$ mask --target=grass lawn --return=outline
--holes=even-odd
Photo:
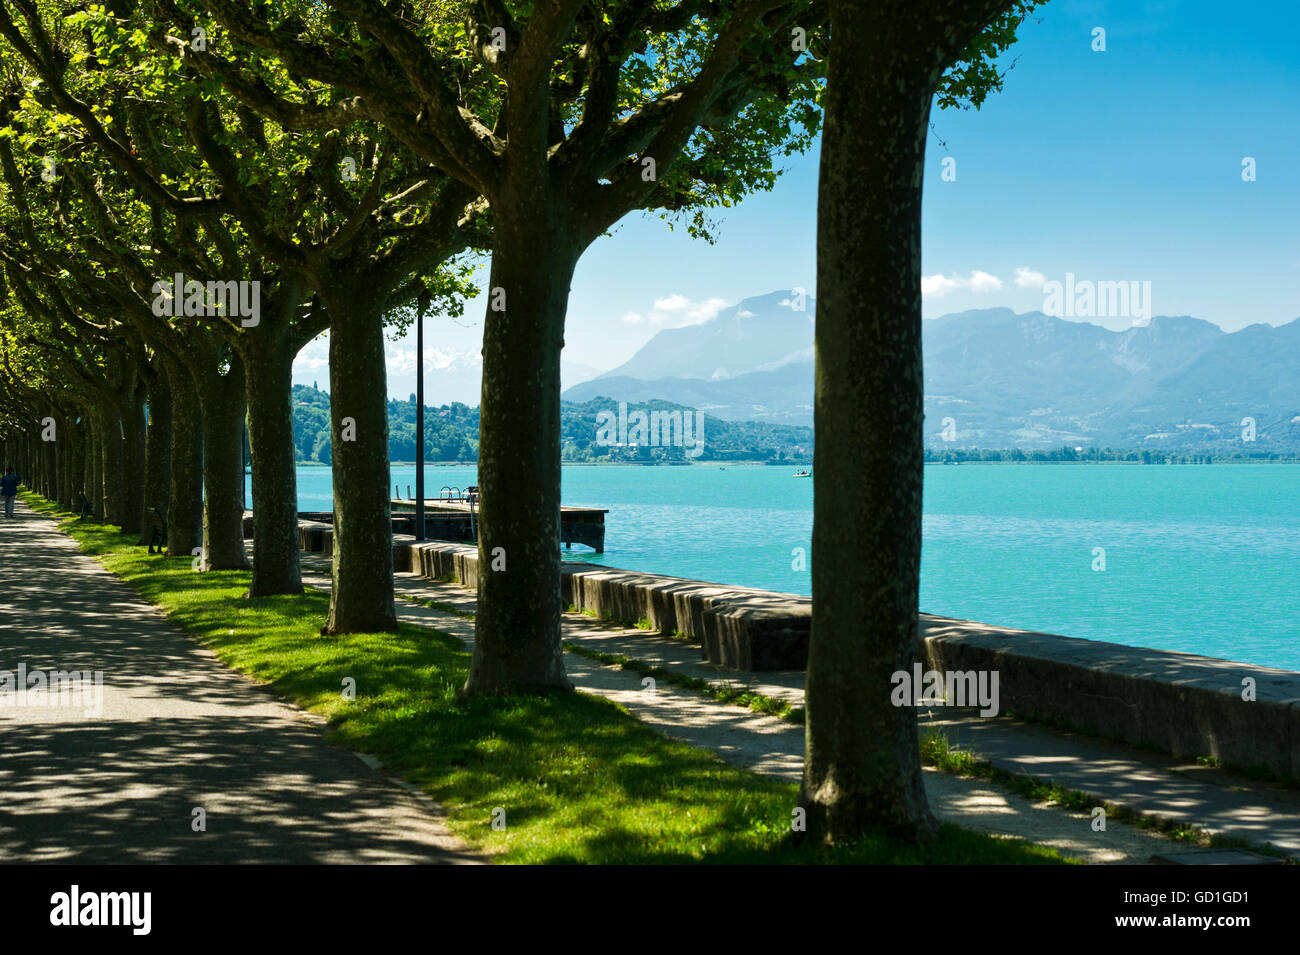
[[[1052,849],[989,837],[945,823],[938,839],[923,849],[902,845],[881,837],[828,849],[799,842],[789,833],[797,786],[726,765],[709,752],[669,740],[640,723],[614,702],[581,693],[465,700],[456,697],[467,676],[470,657],[455,637],[404,624],[397,633],[322,637],[318,632],[328,613],[328,595],[314,590],[298,597],[241,598],[249,583],[248,572],[193,572],[190,557],[156,557],[111,526],[78,521],[35,494],[23,494],[33,509],[61,519],[60,526],[101,562],[232,667],[272,686],[283,697],[329,719],[329,736],[336,743],[378,756],[388,771],[416,783],[443,805],[455,833],[503,862],[662,863],[1059,863],[1065,860]],[[343,698],[345,679],[355,679],[356,701]],[[493,829],[494,809],[504,809],[505,829]]]

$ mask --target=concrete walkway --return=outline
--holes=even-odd
[[[395,784],[348,751],[325,742],[319,722],[219,662],[56,529],[55,523],[19,503],[13,520],[0,517],[0,671],[98,670],[103,672],[102,715],[84,706],[13,706],[0,699],[0,863],[445,863],[478,861],[445,827],[434,803]],[[196,807],[206,812],[206,831],[193,831]]]
[[[571,652],[565,658],[568,675],[578,689],[616,701],[641,720],[668,736],[713,751],[732,765],[798,782],[801,775],[804,746],[803,727],[660,682],[650,692],[638,673],[603,665]],[[1027,839],[1092,863],[1146,864],[1156,854],[1192,848],[1111,818],[1104,832],[1093,831],[1091,816],[1031,801],[992,783],[926,768],[925,782],[932,809],[943,819],[997,836]],[[579,614],[564,615],[563,638],[579,646],[643,660],[689,676],[698,676],[720,684],[743,685],[802,705],[802,673],[748,674],[754,681],[700,662],[697,645],[636,630],[605,626]],[[1050,738],[1033,726],[1022,737],[1012,721],[972,719],[981,725],[1007,724],[1003,739],[1011,760],[1062,760],[1098,777],[1129,774],[1137,765],[1132,751],[1110,754],[1104,762],[1090,763],[1091,754],[1061,734]],[[394,576],[397,594],[452,606],[460,612],[473,612],[474,596],[460,587],[401,573]],[[456,614],[398,599],[398,618],[457,636],[472,647],[474,622]],[[1172,781],[1164,777],[1147,781],[1138,772],[1125,782],[1125,794],[1149,810],[1168,803],[1157,798]],[[330,587],[329,560],[318,555],[302,554],[304,583],[327,591]],[[1258,822],[1267,835],[1282,835],[1273,826],[1285,822],[1267,812]],[[966,742],[966,720],[955,718],[949,736]],[[1033,762],[1034,774],[1052,776],[1043,762]],[[1206,804],[1211,794],[1197,790]],[[982,756],[985,736],[975,750]]]
[[[1214,833],[1262,845],[1267,843],[1300,859],[1300,791],[1269,785],[1157,752],[1011,718],[980,718],[976,709],[934,707],[917,713],[922,725],[942,730],[953,746],[970,751],[999,768],[1015,773],[1046,779],[1061,786],[1099,797],[1104,802],[1181,823],[1193,824]],[[702,661],[697,644],[618,627],[588,627],[565,638],[580,646],[610,654],[619,654],[719,685],[749,690],[799,706],[804,706],[804,671],[745,673],[724,669]]]

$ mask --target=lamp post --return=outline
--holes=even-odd
[[[424,348],[424,315],[428,301],[428,291],[421,291],[417,301],[417,349],[416,438],[417,459],[416,470],[416,491],[414,536],[417,541],[425,540],[424,465],[425,460],[424,427],[424,375],[423,370]]]

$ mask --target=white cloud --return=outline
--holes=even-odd
[[[1002,280],[995,276],[980,270],[973,270],[969,280],[969,286],[972,291],[977,292],[995,291],[1002,288]]]
[[[713,297],[697,301],[680,294],[675,293],[655,300],[650,311],[646,314],[628,311],[623,314],[622,321],[629,324],[646,324],[657,327],[672,328],[703,323],[711,319],[728,304],[725,299]]]
[[[328,339],[322,336],[310,342],[300,350],[293,363],[293,369],[295,373],[304,373],[308,371],[316,371],[328,366]]]
[[[435,372],[481,363],[481,356],[475,353],[450,350],[433,346],[426,346],[424,354],[424,371],[426,376]],[[390,345],[386,349],[386,364],[390,375],[414,374],[416,361],[416,349]]]
[[[415,349],[401,348],[390,344],[386,349],[386,363],[389,374],[405,374],[414,371],[416,355]]]
[[[425,363],[426,373],[430,370],[443,370],[458,366],[470,366],[481,365],[481,353],[426,347],[425,352]]]
[[[678,293],[675,293],[666,297],[655,300],[654,305],[654,310],[670,313],[684,311],[690,304],[690,300]]]
[[[1042,273],[1038,272],[1027,267],[1018,267],[1015,271],[1015,283],[1018,287],[1027,288],[1041,289],[1046,281],[1046,276]]]
[[[955,278],[951,279],[940,274],[930,276],[922,276],[921,284],[923,297],[941,297],[960,286],[960,281]]]
[[[981,270],[973,270],[968,276],[935,274],[931,276],[922,276],[922,295],[927,298],[940,298],[955,290],[964,289],[979,293],[1000,290],[1003,284],[1001,279]]]

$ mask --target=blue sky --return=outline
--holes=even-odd
[[[1300,316],[1300,8],[1294,0],[1265,0],[1245,7],[1197,0],[1051,0],[1021,30],[1004,88],[978,111],[936,110],[927,156],[923,254],[926,318],[977,307],[1009,306],[1019,312],[1043,308],[1042,280],[1150,281],[1153,314],[1200,316],[1230,331],[1255,323],[1282,324]],[[781,288],[815,288],[817,149],[785,162],[787,171],[772,193],[756,195],[722,214],[715,246],[696,240],[652,217],[632,214],[586,252],[574,278],[567,326],[565,360],[606,370],[620,363],[663,327],[704,320],[724,305]],[[458,322],[430,318],[428,349],[447,357],[479,351],[483,298]],[[390,394],[404,396],[414,389],[412,335],[390,346]],[[326,382],[321,342],[304,354],[296,380]],[[1256,181],[1242,181],[1244,158],[1255,159]],[[941,179],[945,157],[955,160],[956,181]],[[1092,50],[1096,27],[1106,30],[1104,53]],[[1132,323],[1129,318],[1091,319],[1115,329]]]

